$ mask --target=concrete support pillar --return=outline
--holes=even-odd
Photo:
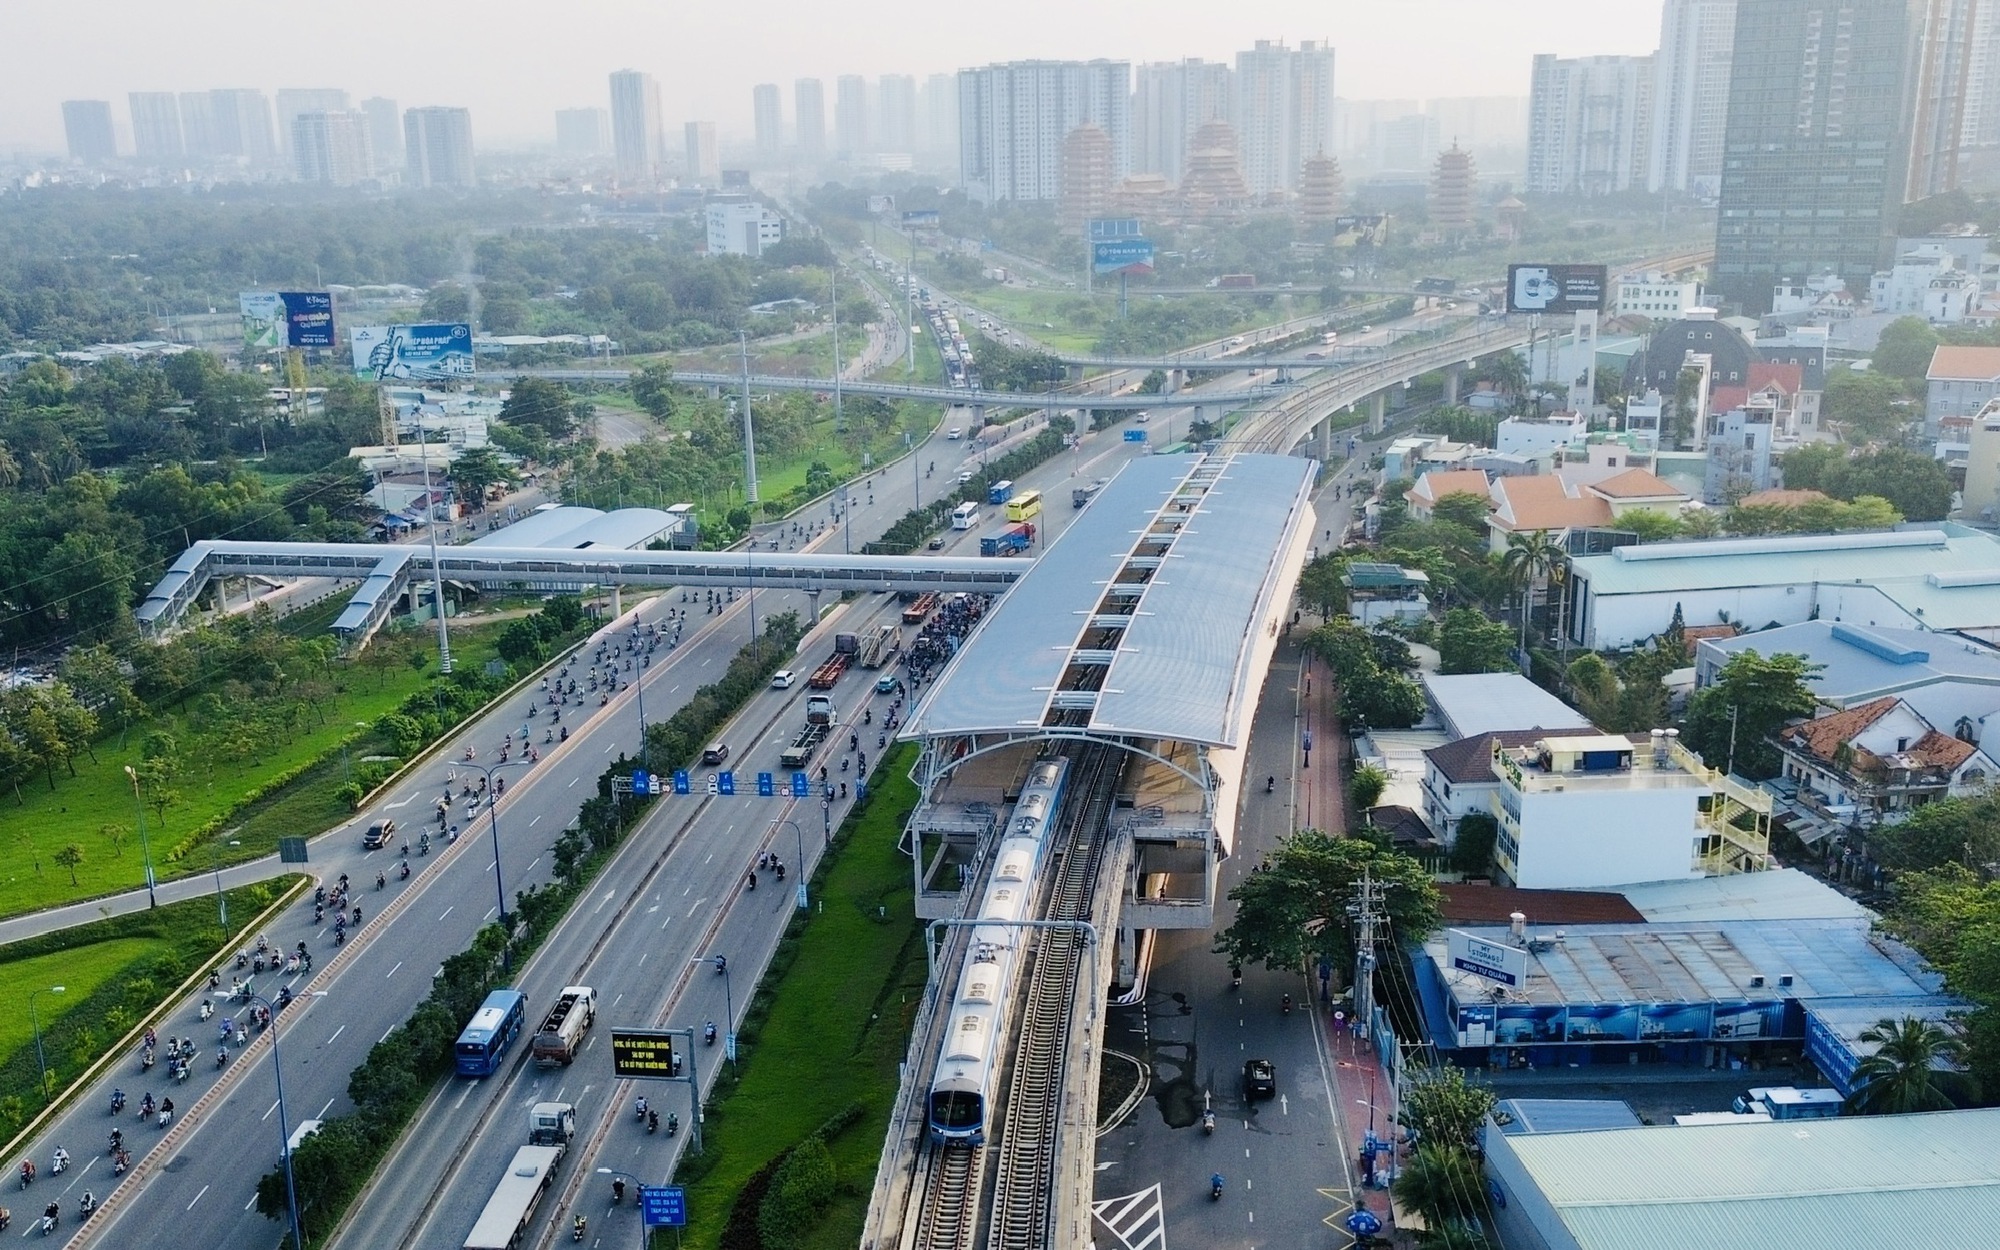
[[[1388,393],[1388,404],[1391,411],[1400,411],[1408,406],[1409,400],[1410,382],[1404,381],[1393,386]]]
[[[712,400],[720,399],[721,395],[721,388],[720,384],[709,384],[707,387],[708,398]]]
[[[1317,457],[1322,465],[1329,465],[1333,457],[1333,433],[1331,413],[1318,424],[1317,430],[1319,447]]]
[[[1384,431],[1388,396],[1387,391],[1379,391],[1367,397],[1368,430],[1371,435],[1380,434]]]
[[[1179,391],[1181,383],[1181,370],[1171,368],[1164,371],[1164,382],[1162,388],[1162,394],[1171,395]]]
[[[1459,403],[1461,386],[1465,369],[1463,363],[1446,367],[1444,374],[1443,402],[1448,405],[1455,405]]]
[[[1120,925],[1118,931],[1117,957],[1115,983],[1121,986],[1130,986],[1136,981],[1138,974],[1137,968],[1138,934],[1136,929],[1128,925]]]
[[[985,405],[975,403],[972,407],[972,422],[968,436],[983,428],[985,423]]]
[[[820,597],[821,591],[817,589],[810,589],[806,591],[809,601],[809,609],[810,613],[806,629],[811,629],[818,624],[820,617]]]
[[[611,615],[614,620],[622,615],[622,586],[614,584],[610,587],[611,599]]]

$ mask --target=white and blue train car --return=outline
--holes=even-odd
[[[998,1040],[1005,1028],[1025,930],[1012,923],[1032,918],[1039,871],[1048,851],[1050,827],[1059,808],[1068,771],[1066,759],[1046,759],[1034,764],[997,849],[990,878],[976,918],[996,923],[976,925],[950,1008],[947,1035],[936,1067],[928,1105],[928,1121],[934,1142],[983,1146],[1000,1063]]]

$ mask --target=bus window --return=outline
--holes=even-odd
[[[980,506],[971,502],[959,504],[952,514],[952,527],[956,530],[970,530],[978,524],[980,517]]]
[[[457,1073],[462,1076],[485,1077],[497,1071],[507,1049],[523,1028],[526,997],[513,989],[502,989],[491,992],[459,1036],[454,1049]]]
[[[1041,493],[1036,490],[1026,490],[1017,494],[1006,503],[1006,515],[1008,520],[1017,522],[1029,520],[1039,515],[1042,509]]]

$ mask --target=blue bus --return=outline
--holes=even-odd
[[[495,1074],[506,1051],[522,1030],[524,1023],[526,998],[513,988],[492,991],[459,1036],[455,1045],[456,1070],[459,1076],[485,1077]]]

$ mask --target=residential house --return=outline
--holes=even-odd
[[[1996,763],[1976,745],[1937,730],[1902,697],[1891,695],[1786,727],[1776,738],[1782,759],[1782,779],[1796,784],[1798,802],[1811,814],[1830,821],[1867,826],[1898,823],[1916,809],[1938,799],[1982,792],[1996,776]]]
[[[1385,621],[1414,621],[1427,617],[1430,605],[1426,593],[1430,579],[1422,570],[1402,568],[1394,564],[1355,562],[1346,566],[1341,578],[1349,593],[1348,614],[1365,627],[1372,628]]]
[[[1436,503],[1453,494],[1470,494],[1485,498],[1489,497],[1489,483],[1486,474],[1481,470],[1466,469],[1425,472],[1406,495],[1411,517],[1423,520],[1432,519]]]
[[[1564,541],[1572,530],[1617,528],[1616,520],[1635,511],[1646,510],[1676,514],[1691,501],[1687,494],[1645,469],[1629,469],[1587,485],[1579,485],[1561,475],[1500,478],[1489,488],[1496,507],[1488,519],[1490,550],[1505,552],[1510,534],[1544,532],[1557,541]]]
[[[1426,750],[1422,784],[1425,821],[1440,841],[1449,847],[1456,842],[1459,823],[1467,814],[1491,812],[1491,797],[1502,783],[1493,768],[1494,746],[1513,747],[1526,746],[1547,735],[1548,731],[1540,727],[1475,734]]]
[[[2000,396],[2000,347],[1941,345],[1935,349],[1928,369],[1925,411],[1925,435],[1933,439],[1937,436],[1941,419],[1952,416],[1975,417],[1990,400]]]

